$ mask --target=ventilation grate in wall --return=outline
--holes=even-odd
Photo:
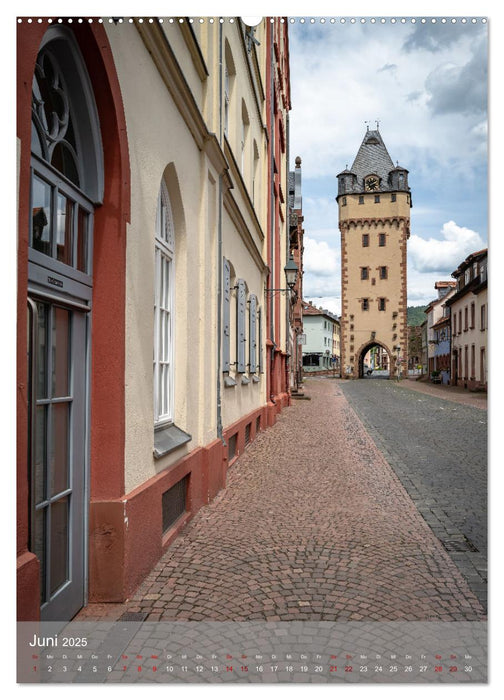
[[[165,492],[162,496],[162,512],[163,532],[166,532],[175,522],[178,518],[186,512],[186,506],[187,488],[189,479],[189,475],[186,476]]]

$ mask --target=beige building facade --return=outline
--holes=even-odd
[[[398,165],[394,166],[378,129],[373,131],[368,129],[350,171],[346,169],[338,175],[338,190],[339,226],[341,233],[342,277],[341,354],[342,376],[357,378],[364,376],[364,359],[372,347],[380,346],[389,358],[390,376],[396,376],[399,371],[404,374],[407,368],[407,243],[410,233],[410,220],[411,196],[408,184],[408,171]]]
[[[290,336],[287,293],[271,295],[267,288],[285,287],[284,267],[289,256],[287,205],[289,80],[288,25],[278,17],[249,27],[239,18],[205,18],[202,22],[185,18],[100,22],[18,23],[18,107],[17,116],[19,193],[18,266],[18,385],[24,388],[18,400],[18,619],[68,620],[88,602],[114,602],[126,600],[194,514],[226,485],[227,470],[261,430],[272,424],[290,398],[287,376]],[[52,544],[64,529],[43,528],[43,521],[56,523],[57,514],[69,522],[56,550]],[[63,485],[49,499],[43,487],[34,492],[30,485],[52,482]],[[59,377],[36,386],[34,376]],[[51,430],[59,419],[58,446]],[[77,379],[70,397],[69,377]],[[49,465],[51,449],[58,456]],[[271,382],[277,365],[278,383]]]
[[[456,281],[456,291],[446,302],[451,312],[451,380],[453,384],[472,390],[488,390],[488,332],[489,320],[488,297],[488,250],[484,249],[468,256],[452,274]]]

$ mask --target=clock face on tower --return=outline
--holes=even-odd
[[[374,176],[371,176],[365,179],[365,187],[366,191],[375,191],[378,189],[379,183],[378,178]]]

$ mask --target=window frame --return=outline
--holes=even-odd
[[[171,202],[166,184],[163,178],[159,192],[156,213],[154,244],[154,329],[153,352],[153,393],[154,425],[156,429],[174,423],[174,386],[175,374],[174,369],[175,327],[174,321],[175,297],[174,273],[175,267],[175,235]],[[162,366],[166,368],[163,373]]]

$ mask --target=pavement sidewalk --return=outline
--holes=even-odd
[[[260,434],[229,471],[227,486],[212,503],[200,510],[125,605],[90,605],[78,615],[81,620],[115,620],[124,612],[141,614],[146,620],[285,621],[299,620],[436,621],[484,620],[483,609],[452,561],[417,510],[412,501],[334,381],[313,378],[309,383],[310,401],[296,402],[282,413],[276,425]]]
[[[471,392],[463,387],[438,384],[434,384],[428,381],[418,381],[412,378],[408,378],[400,381],[410,389],[436,397],[462,404],[486,410],[488,403],[487,393],[483,392]]]

